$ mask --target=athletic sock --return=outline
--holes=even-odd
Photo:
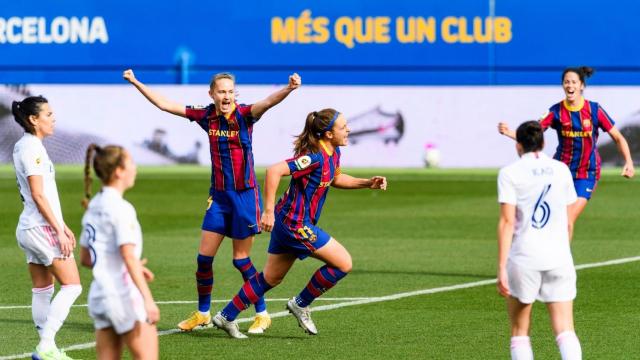
[[[32,316],[36,329],[40,335],[43,329],[47,319],[47,315],[49,311],[50,307],[51,299],[54,292],[54,285],[52,284],[48,286],[41,288],[32,288]]]
[[[211,297],[214,281],[212,266],[214,258],[215,257],[198,254],[197,261],[198,267],[196,273],[196,279],[198,295],[198,310],[204,314],[208,314],[211,306]]]
[[[557,344],[560,351],[562,360],[578,360],[582,359],[581,346],[579,340],[574,331],[564,331],[557,336],[556,339]]]
[[[530,338],[527,336],[512,336],[511,339],[511,344],[510,348],[511,354],[511,360],[533,360],[533,352],[531,347]]]
[[[233,259],[233,265],[240,271],[245,282],[257,274],[257,272],[249,257],[242,259]],[[266,312],[266,305],[264,297],[260,297],[258,301],[254,304],[256,313],[262,313]]]
[[[80,284],[76,284],[72,285],[62,285],[60,290],[52,300],[45,325],[41,333],[41,340],[38,346],[40,350],[47,350],[55,346],[55,336],[61,327],[68,315],[71,307],[82,291],[82,288]]]
[[[318,269],[311,278],[307,285],[295,299],[298,306],[303,307],[307,307],[317,298],[337,284],[337,282],[344,278],[347,274],[334,267],[326,265]]]
[[[222,316],[227,320],[232,321],[236,319],[240,312],[244,310],[264,296],[265,293],[273,287],[265,281],[263,273],[261,272],[255,276],[251,277],[242,287],[238,293],[225,307],[221,312]]]

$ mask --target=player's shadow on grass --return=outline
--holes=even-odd
[[[370,274],[393,275],[429,276],[448,277],[463,277],[483,279],[490,279],[495,278],[495,275],[476,274],[460,273],[441,272],[433,271],[410,271],[388,270],[355,269],[351,271],[351,274]]]

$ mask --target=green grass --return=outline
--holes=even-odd
[[[497,212],[495,170],[354,169],[346,172],[360,176],[387,175],[390,183],[388,192],[331,190],[319,225],[346,246],[354,258],[354,271],[325,296],[334,298],[381,296],[495,278]],[[253,336],[247,341],[233,341],[220,331],[212,329],[190,333],[169,334],[159,338],[162,359],[228,358],[316,358],[337,359],[358,358],[381,359],[415,358],[438,359],[492,359],[509,357],[508,321],[503,299],[497,295],[494,284],[318,312],[313,315],[321,333],[313,338],[304,334],[291,317],[274,319],[273,327],[263,336]],[[151,285],[156,301],[196,300],[193,275],[201,222],[208,188],[209,169],[197,167],[140,167],[137,185],[125,197],[136,206],[144,234],[144,254],[157,278]],[[586,359],[639,359],[640,315],[637,305],[640,262],[578,271],[578,297],[575,303],[576,327]],[[618,177],[618,169],[606,171],[592,200],[576,226],[573,249],[576,265],[640,255],[639,215],[640,186],[637,180],[628,181]],[[30,304],[31,290],[23,255],[15,243],[15,227],[21,208],[12,168],[0,165],[0,273],[0,306]],[[0,357],[30,352],[38,342],[29,309],[0,309]],[[82,182],[80,167],[57,166],[57,176],[65,220],[78,236],[80,231]],[[232,266],[230,244],[225,242],[216,257],[214,299],[230,299],[241,285],[241,277]],[[85,307],[74,307],[56,340],[63,348],[93,341],[92,324]],[[536,358],[551,359],[559,358],[544,306],[535,305],[532,338]],[[320,263],[311,259],[296,263],[282,285],[268,293],[268,298],[279,299],[297,294]],[[158,329],[169,330],[194,308],[195,304],[160,304],[162,318]],[[259,270],[265,262],[268,234],[258,236],[251,256]],[[85,290],[77,304],[85,304],[91,275],[87,269],[80,270]],[[71,357],[95,358],[95,349],[69,351]],[[283,311],[284,302],[268,302],[270,312]],[[314,307],[345,301],[316,301]],[[214,303],[216,312],[224,304]],[[253,316],[251,309],[242,316]],[[240,328],[246,330],[248,323],[242,323]]]

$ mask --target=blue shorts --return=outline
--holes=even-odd
[[[268,252],[272,254],[279,254],[288,253],[296,255],[301,261],[328,243],[331,238],[325,231],[318,227],[309,223],[295,230],[289,229],[288,226],[284,225],[280,219],[276,217],[274,227],[271,233],[271,237],[269,245]]]
[[[597,185],[597,179],[574,179],[574,186],[578,197],[586,198],[588,200],[591,198],[592,194],[595,189]]]
[[[236,239],[243,239],[261,232],[260,225],[260,219],[262,204],[259,189],[255,188],[237,191],[226,191],[210,190],[210,195],[208,201],[209,205],[206,211],[202,225],[202,230],[214,232]]]

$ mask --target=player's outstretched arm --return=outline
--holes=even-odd
[[[264,194],[264,210],[261,219],[261,225],[263,230],[270,232],[273,228],[275,220],[274,210],[275,208],[275,199],[280,180],[284,176],[290,175],[290,170],[286,162],[282,161],[267,168],[265,176],[265,184],[263,192]]]
[[[500,205],[500,215],[497,232],[498,242],[498,260],[497,283],[497,289],[500,294],[505,297],[510,296],[510,292],[508,284],[508,279],[506,267],[508,256],[511,245],[514,230],[516,209],[515,205],[502,203]]]
[[[633,162],[630,151],[629,146],[626,140],[619,130],[615,126],[610,129],[608,133],[616,144],[619,151],[625,159],[625,162],[622,173],[621,175],[628,178],[632,178],[635,172]]]
[[[137,90],[148,100],[159,109],[181,117],[186,117],[186,107],[183,105],[165,98],[159,94],[150,89],[136,78],[132,69],[124,70],[123,78],[136,87]]]
[[[502,122],[501,121],[498,125],[498,129],[499,133],[508,137],[514,140],[516,139],[516,136],[515,131],[511,130],[506,123]]]
[[[369,179],[361,178],[356,178],[352,176],[342,173],[335,177],[332,183],[332,187],[343,189],[359,189],[366,188],[375,189],[386,190],[387,186],[387,182],[386,177],[379,176],[375,176]]]
[[[289,82],[287,86],[273,93],[266,98],[253,104],[251,109],[251,113],[254,118],[259,118],[268,110],[272,107],[278,104],[282,101],[294,90],[301,86],[301,77],[296,73],[289,76]]]

